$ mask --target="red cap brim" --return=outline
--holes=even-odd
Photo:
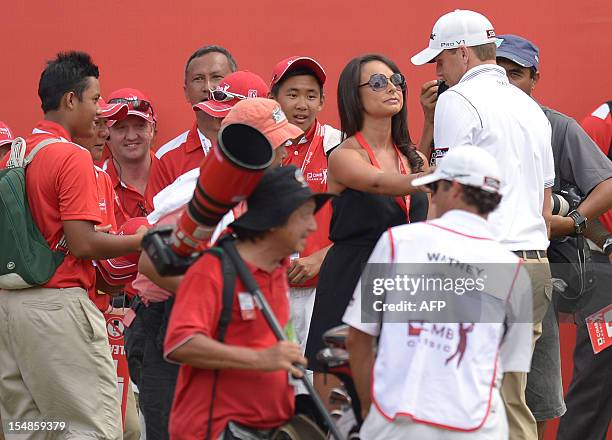
[[[121,120],[125,118],[128,114],[128,105],[120,103],[116,103],[112,104],[107,104],[101,108],[101,112],[100,117],[103,118],[117,120]]]
[[[200,110],[215,118],[224,118],[238,101],[219,102],[211,100],[207,100],[196,104],[192,107],[194,111]]]

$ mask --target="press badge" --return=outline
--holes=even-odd
[[[253,297],[250,293],[244,292],[240,292],[238,295],[241,316],[243,320],[253,320],[256,318],[255,307],[255,303]]]

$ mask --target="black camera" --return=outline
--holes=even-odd
[[[560,190],[552,194],[552,214],[554,215],[567,216],[568,213],[576,209],[580,205],[584,198],[584,196],[577,186],[570,184],[566,184],[561,186]]]
[[[142,239],[142,247],[149,257],[159,274],[163,276],[174,276],[184,274],[190,266],[200,255],[199,253],[184,257],[177,254],[171,249],[171,240],[174,229],[172,226],[165,226],[149,230]]]

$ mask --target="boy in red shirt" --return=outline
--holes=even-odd
[[[5,421],[63,421],[67,423],[63,436],[78,438],[122,439],[120,405],[117,393],[115,368],[110,353],[105,322],[101,314],[89,299],[87,293],[95,285],[95,270],[90,260],[109,258],[139,250],[143,231],[133,237],[120,237],[95,231],[95,226],[101,223],[98,195],[93,164],[90,153],[70,140],[74,137],[91,137],[94,133],[95,121],[99,111],[99,74],[89,55],[79,52],[59,53],[57,58],[49,62],[40,79],[38,93],[41,99],[44,116],[27,140],[27,153],[46,138],[58,140],[40,150],[28,167],[26,175],[26,191],[34,222],[52,249],[66,250],[66,256],[51,279],[44,285],[16,291],[0,291],[0,412]],[[38,437],[38,432],[32,431],[26,438]],[[4,158],[0,166],[7,165]]]
[[[278,342],[261,312],[254,307],[253,299],[237,277],[231,318],[223,343],[217,340],[217,330],[222,307],[223,276],[220,259],[211,254],[204,254],[188,271],[178,290],[165,341],[165,356],[170,360],[182,363],[179,374],[170,422],[170,435],[173,440],[217,439],[230,421],[258,430],[270,430],[283,424],[293,415],[294,397],[287,371],[297,376],[301,372],[291,365],[296,362],[306,364],[299,345],[288,341]],[[288,324],[289,316],[287,273],[288,255],[303,250],[308,235],[316,230],[315,213],[331,195],[312,193],[298,167],[290,166],[269,169],[247,202],[249,210],[230,225],[237,235],[236,249],[250,270],[282,326]],[[210,392],[214,381],[217,381],[214,400]],[[217,375],[214,370],[223,370]]]

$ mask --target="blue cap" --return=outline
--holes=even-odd
[[[538,71],[539,61],[539,49],[532,42],[517,35],[506,34],[506,35],[498,35],[498,41],[502,42],[497,46],[496,56],[506,58],[518,64],[523,67],[533,67]]]

